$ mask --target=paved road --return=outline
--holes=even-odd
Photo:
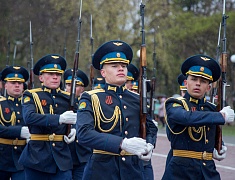
[[[152,161],[152,162],[154,173],[155,180],[160,180],[164,172],[165,167],[165,163],[167,155],[168,152],[170,148],[170,144],[163,129],[162,131],[160,128],[158,135],[158,137],[156,147],[153,152]],[[222,180],[234,180],[235,178],[235,138],[233,137],[223,137],[223,139],[228,148],[226,160],[225,158],[223,161],[215,161],[217,169],[220,173],[221,177]]]

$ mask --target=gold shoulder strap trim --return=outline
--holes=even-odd
[[[117,124],[119,120],[121,121],[121,114],[120,108],[117,106],[115,107],[114,112],[111,118],[106,118],[102,110],[98,96],[96,94],[92,94],[91,96],[93,112],[94,114],[94,120],[95,120],[94,124],[95,128],[97,126],[100,131],[106,133],[112,131]],[[103,129],[101,126],[101,122],[104,123],[109,123],[113,122],[113,125],[109,128],[111,129]],[[120,123],[120,131],[122,131],[122,122],[121,122]]]
[[[34,92],[35,93],[32,93],[34,101],[36,106],[37,112],[38,114],[38,108],[40,112],[40,114],[44,114],[44,113],[41,102],[40,101],[38,94]]]
[[[0,97],[0,101],[5,101],[6,99],[6,97],[2,96]]]
[[[90,95],[95,94],[101,92],[105,92],[105,90],[103,89],[97,89],[89,91],[84,91]]]
[[[63,94],[70,95],[70,92],[68,92],[61,90],[62,95]]]
[[[186,129],[188,127],[185,127],[182,131],[178,132],[174,132],[171,128],[168,123],[167,118],[166,107],[164,111],[165,121],[168,127],[172,134],[173,133],[175,135],[177,135],[183,133]],[[183,103],[183,107],[188,111],[189,111],[189,108],[184,98],[180,97],[177,97],[179,98],[175,98],[179,100]],[[164,106],[165,108],[165,104],[164,102]],[[166,102],[169,98],[165,101]]]
[[[27,90],[31,93],[43,91],[42,88],[35,88],[37,89],[33,89]]]
[[[16,118],[15,111],[12,112],[10,120],[6,120],[3,116],[3,113],[1,103],[0,106],[0,118],[1,116],[0,120],[0,124],[3,126],[5,126],[4,122],[7,123],[11,123],[12,126],[14,126],[16,122]]]

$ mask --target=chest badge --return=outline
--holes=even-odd
[[[113,103],[112,98],[112,96],[106,96],[106,98],[105,103],[109,105]]]
[[[8,114],[9,112],[10,114],[10,109],[9,108],[5,108],[4,112]]]
[[[191,107],[192,112],[196,111],[196,107]]]
[[[41,100],[41,102],[42,106],[46,106],[47,105],[47,101],[45,100]]]

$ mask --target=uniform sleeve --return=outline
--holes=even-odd
[[[12,139],[16,138],[20,138],[20,135],[22,126],[4,126],[0,125],[0,137],[3,138],[12,138]]]
[[[170,124],[179,124],[185,126],[192,126],[215,125],[222,125],[226,122],[225,121],[221,113],[220,112],[202,111],[190,111],[192,110],[186,111],[183,106],[183,105],[177,102],[167,101],[166,101],[165,105],[167,118],[167,122]]]
[[[27,125],[34,125],[50,127],[51,126],[58,126],[59,124],[59,116],[61,115],[51,114],[41,114],[37,112],[36,106],[35,104],[31,93],[27,91],[25,91],[23,95],[22,105],[23,117],[26,124]]]
[[[152,119],[149,114],[146,119],[146,142],[149,143],[150,143],[155,146],[156,142],[158,129],[152,121]]]
[[[79,102],[79,107],[77,113],[77,121],[76,125],[77,131],[77,137],[80,144],[83,145],[87,146],[93,149],[101,150],[115,153],[119,153],[120,151],[120,145],[122,141],[122,137],[121,137],[107,133],[104,133],[96,131],[94,127],[94,119],[90,95],[86,93],[83,93]]]

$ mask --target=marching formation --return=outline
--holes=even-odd
[[[144,180],[154,180],[154,174],[151,159],[153,151],[156,146],[158,127],[158,123],[154,115],[154,97],[156,74],[154,65],[152,82],[148,80],[146,71],[147,67],[144,27],[144,6],[141,1],[142,33],[139,68],[132,63],[133,55],[132,47],[125,41],[119,40],[111,40],[100,45],[92,56],[90,80],[85,72],[79,68],[79,52],[81,21],[81,7],[80,12],[77,45],[73,68],[68,68],[66,58],[58,54],[47,54],[31,65],[30,73],[24,67],[15,65],[7,67],[1,71],[1,82],[2,88],[0,100],[0,177],[4,180],[42,180],[90,180],[94,179],[111,180],[123,180],[127,179]],[[166,180],[185,179],[221,179],[215,165],[214,160],[222,161],[226,156],[227,148],[222,139],[221,132],[222,125],[234,122],[234,110],[224,104],[226,66],[221,67],[218,61],[205,54],[197,54],[185,59],[181,66],[181,73],[178,77],[181,93],[180,97],[161,98],[160,113],[159,118],[166,130],[167,137],[170,142],[170,149],[168,154],[162,179]],[[206,99],[206,95],[211,89],[211,84],[218,81],[218,102],[212,103]],[[221,62],[226,64],[226,49],[223,50]],[[34,75],[40,82],[40,86],[34,87]],[[94,70],[98,71],[99,75],[94,78]],[[32,38],[30,34],[30,44],[32,44]]]

